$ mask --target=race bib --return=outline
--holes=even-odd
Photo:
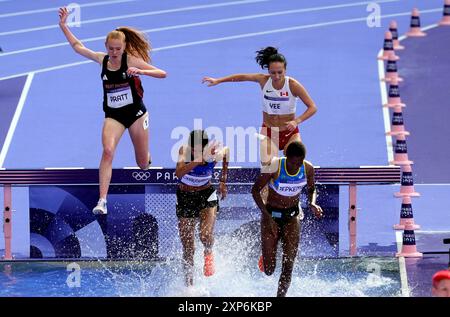
[[[120,88],[108,91],[107,93],[108,107],[115,108],[120,108],[122,107],[133,103],[133,98],[131,89],[128,85],[127,87]]]
[[[184,184],[191,186],[198,187],[202,186],[206,184],[210,181],[211,177],[211,175],[201,176],[195,176],[187,174],[183,176],[181,180]]]
[[[146,130],[147,130],[149,125],[149,121],[148,116],[144,119],[143,124],[143,129]]]
[[[305,184],[280,184],[277,190],[278,193],[284,196],[294,196],[298,195],[301,191],[304,185]]]

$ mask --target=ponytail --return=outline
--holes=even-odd
[[[136,57],[141,58],[146,62],[150,63],[151,61],[150,56],[151,46],[147,38],[144,33],[136,29],[129,27],[118,27],[107,35],[106,42],[110,39],[122,39],[126,43],[125,52]]]
[[[268,69],[271,62],[280,62],[284,64],[284,65],[286,69],[287,63],[286,59],[283,54],[278,53],[278,49],[270,46],[255,52],[257,53],[256,59],[256,62],[260,65],[262,69]]]

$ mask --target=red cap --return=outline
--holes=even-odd
[[[443,271],[439,271],[434,274],[432,280],[434,288],[435,287],[437,287],[438,282],[439,282],[444,279],[450,279],[450,271],[448,270],[441,270]]]

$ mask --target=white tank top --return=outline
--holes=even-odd
[[[296,113],[296,97],[292,93],[289,86],[289,77],[285,75],[285,81],[284,86],[279,90],[273,88],[272,81],[270,77],[264,86],[262,91],[263,97],[263,111],[269,114],[274,114],[279,115]]]

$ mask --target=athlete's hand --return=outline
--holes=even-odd
[[[219,185],[219,193],[221,197],[221,200],[224,200],[226,198],[227,194],[227,187],[225,182],[220,182]]]
[[[66,23],[67,18],[69,15],[68,9],[65,7],[60,7],[58,13],[60,20],[59,24],[61,25],[65,25]]]
[[[318,205],[314,204],[311,204],[310,206],[316,218],[319,219],[323,217],[323,212],[322,208]]]
[[[217,161],[217,154],[219,154],[221,146],[219,142],[215,140],[213,140],[207,144],[203,152],[203,157],[205,162],[210,162]]]
[[[297,122],[294,120],[290,121],[289,120],[286,124],[286,127],[289,132],[290,132],[294,131],[297,127]]]
[[[219,84],[218,80],[214,78],[209,77],[205,77],[202,79],[202,83],[208,83],[207,86],[209,87],[214,86],[218,84]]]
[[[127,74],[130,76],[136,76],[142,74],[142,71],[139,69],[135,67],[129,67],[127,71]]]

